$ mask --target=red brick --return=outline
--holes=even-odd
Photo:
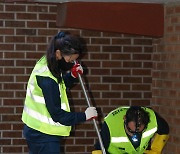
[[[101,60],[110,60],[110,58],[109,54],[96,54],[98,53],[94,54],[92,53],[90,56],[91,59],[98,60],[98,59]]]
[[[117,98],[119,99],[111,99],[110,103],[111,105],[120,106],[129,106],[130,104],[130,100],[128,99],[121,99]]]
[[[102,48],[103,52],[121,52],[122,51],[122,47],[120,46],[103,46]]]
[[[21,59],[25,58],[25,53],[19,52],[5,52],[4,54],[4,58],[18,59],[21,58]]]
[[[118,91],[119,90],[126,91],[130,90],[130,84],[124,84],[118,83],[120,84],[112,84],[112,85],[111,89],[114,90]]]
[[[113,69],[111,68],[121,68],[122,66],[122,62],[120,61],[114,61],[108,62],[110,61],[104,61],[102,65],[104,67]]]
[[[14,35],[14,29],[12,28],[2,28],[1,26],[0,31],[1,35],[5,34],[10,35]]]
[[[4,50],[9,51],[7,50],[13,51],[14,49],[14,44],[5,44],[7,45],[2,45],[0,46],[0,50]]]
[[[110,69],[91,69],[91,75],[110,75]]]
[[[94,31],[82,30],[82,37],[100,37],[101,36],[101,32],[97,32],[96,30],[96,32]]]
[[[39,52],[43,51],[44,54],[47,49],[47,45],[37,45],[37,51]]]
[[[151,70],[149,69],[150,70],[146,69],[135,69],[132,71],[132,75],[143,76],[150,76],[151,74]]]
[[[39,35],[46,35],[50,37],[50,38],[55,35],[56,35],[58,31],[54,29],[39,29],[38,32]],[[38,26],[38,25],[37,24],[37,26]]]
[[[151,60],[151,54],[133,54],[133,58],[131,59],[136,60]]]
[[[129,69],[122,69],[124,68],[120,69],[118,68],[116,69],[112,69],[111,72],[112,70],[112,75],[125,75],[123,76],[127,75],[130,75],[131,74],[131,70]]]
[[[141,99],[137,100],[132,100],[131,106],[132,105],[137,106],[145,106],[146,107],[151,105],[151,103],[149,99],[145,100]]]
[[[56,13],[57,11],[57,4],[55,2],[54,5],[50,5],[49,8],[50,12],[52,12]]]
[[[121,98],[121,92],[115,92],[117,91],[113,92],[102,92],[102,97],[105,98]]]
[[[15,36],[6,36],[5,38],[5,42],[9,43],[14,42],[14,43],[23,42],[21,43],[25,42],[25,38],[23,37],[17,36],[19,37]]]
[[[78,145],[80,144],[81,146],[82,144],[85,145],[87,144],[88,145],[93,143],[93,139],[91,138],[92,139],[85,138],[87,139],[81,138],[79,138],[75,140],[75,144]]]
[[[27,38],[27,42],[30,43],[35,43],[33,42],[40,43],[46,43],[46,37],[31,37],[31,36]]]
[[[35,59],[39,60],[41,57],[45,55],[45,53],[41,53],[33,52],[29,52],[27,53],[26,54],[26,58],[31,59]]]
[[[14,13],[2,13],[1,11],[0,15],[0,19],[14,19],[14,15],[15,17]]]
[[[22,153],[22,146],[17,145],[19,146],[15,146],[9,145],[11,146],[7,146],[3,147],[3,151],[2,149],[3,153]]]
[[[14,80],[14,76],[10,76],[6,75],[8,76],[2,75],[4,76],[0,76],[0,82],[13,82]]]
[[[15,91],[15,97],[20,98],[25,98],[25,96],[26,92],[24,91]]]
[[[109,90],[110,89],[108,84],[91,84],[90,87],[91,90],[100,90],[104,91],[105,90]]]
[[[16,66],[30,66],[31,67],[35,65],[36,61],[37,60],[25,60],[27,61],[22,60],[18,60],[16,63]]]
[[[124,79],[123,77],[123,82],[126,83],[142,83],[142,78],[138,77],[125,77]]]
[[[15,115],[17,116],[11,115],[2,115],[2,121],[5,122],[17,122],[21,119],[21,115]],[[7,137],[5,134],[8,134],[8,132],[4,132],[4,137],[5,135]],[[14,132],[11,133],[14,134]],[[10,132],[9,131],[9,133],[10,133]],[[18,134],[18,133],[17,132],[17,134]]]
[[[91,38],[91,43],[94,44],[110,44],[110,39],[108,38]]]
[[[123,67],[135,68],[140,67],[142,66],[142,62],[133,62],[129,61],[127,62],[123,62]]]
[[[24,5],[5,5],[5,11],[16,12],[24,12],[26,10],[26,6]]]
[[[142,47],[138,46],[140,47],[130,46],[125,46],[124,48],[123,46],[123,51],[125,52],[129,52],[128,53],[130,52],[135,53],[141,53],[142,51]]]
[[[11,128],[11,124],[9,123],[10,124],[4,123],[0,123],[0,126],[1,130],[10,130]],[[1,143],[1,142],[0,141],[0,143]]]
[[[132,44],[137,45],[144,45],[142,46],[147,45],[152,45],[152,39],[147,39],[141,38],[143,39],[137,39],[137,38],[133,40],[134,43]]]
[[[3,114],[10,114],[14,112],[14,108],[10,107],[1,107],[0,109],[0,113]]]
[[[3,145],[10,145],[11,143],[11,139],[1,139],[0,145],[2,146]]]
[[[8,27],[14,27],[12,28],[17,27],[25,27],[25,22],[23,21],[13,21],[15,20],[9,21],[10,20],[6,21],[5,22],[5,26]]]
[[[114,83],[121,83],[122,82],[122,78],[120,77],[103,77],[103,82],[106,83],[106,82],[109,83],[109,82]]]
[[[47,28],[47,21],[27,21],[27,27],[30,28]]]
[[[177,5],[175,8],[175,13],[180,13],[180,6]]]
[[[19,83],[25,82],[26,84],[29,78],[29,76],[16,76],[16,82],[21,82]]]
[[[39,20],[43,20],[48,21],[54,20],[52,21],[56,20],[56,14],[47,14],[43,13],[42,15],[40,12],[39,16]]]
[[[112,53],[111,55],[111,59],[114,60],[130,60],[131,59],[131,55],[129,54],[118,53],[116,54]]]
[[[27,145],[26,141],[23,139],[13,139],[12,142],[13,145],[22,145],[20,146],[24,145]]]
[[[4,83],[4,88],[7,90],[14,90],[23,89],[24,85],[25,84],[17,83],[10,83],[12,84],[6,83],[8,84]]]
[[[66,147],[67,154],[69,152],[74,152],[72,153],[76,152],[76,153],[80,152],[84,152],[85,150],[85,146],[81,145],[82,146],[78,145],[80,146],[70,146]]]
[[[37,14],[29,13],[17,13],[17,16],[16,14],[18,21],[19,19],[22,20],[20,19],[32,20],[36,20],[37,18]]]
[[[144,53],[152,53],[153,51],[153,47],[151,46],[149,47],[145,46],[144,49]]]
[[[115,45],[113,44],[117,44],[120,45],[118,44],[125,45],[130,45],[131,43],[131,39],[129,38],[112,38],[112,44]]]
[[[12,67],[14,68],[4,68],[4,74],[24,74],[25,72],[24,68],[16,68]]]
[[[100,46],[96,45],[87,45],[87,50],[90,51],[95,52],[99,52],[100,50]]]
[[[29,5],[27,6],[28,12],[46,12],[44,13],[48,12],[48,6],[34,5]]]
[[[123,92],[123,98],[141,98],[142,96],[141,92]]]
[[[31,29],[24,28],[26,29],[20,28],[18,29],[16,29],[16,35],[36,35],[36,31],[38,30],[34,29],[30,28]]]

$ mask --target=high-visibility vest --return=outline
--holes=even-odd
[[[57,83],[59,87],[61,104],[61,109],[66,110],[64,111],[70,112],[70,109],[66,93],[66,88],[63,80],[59,85],[57,79],[52,75],[47,65],[47,61],[45,56],[43,56],[37,63],[34,68],[31,74],[28,82],[26,95],[24,109],[23,108],[22,120],[27,126],[31,128],[39,131],[43,133],[51,135],[64,136],[69,136],[71,130],[71,126],[67,126],[63,125],[58,122],[54,122],[49,113],[46,106],[44,97],[42,91],[42,89],[38,86],[36,78],[37,74],[39,76],[48,77],[52,79]]]
[[[135,149],[128,137],[125,131],[124,126],[124,119],[123,119],[129,107],[120,107],[110,112],[105,118],[105,122],[106,122],[110,132],[110,143],[108,148],[108,152],[112,154],[143,154],[143,153],[147,147],[150,140],[153,136],[157,130],[157,122],[156,117],[154,111],[148,108],[144,107],[143,108],[144,110],[148,112],[150,117],[150,121],[146,129],[143,131],[141,139],[140,146],[139,147]]]

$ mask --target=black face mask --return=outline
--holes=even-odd
[[[69,70],[73,67],[74,64],[72,63],[66,62],[63,56],[61,60],[58,60],[58,68],[63,71],[65,72]]]

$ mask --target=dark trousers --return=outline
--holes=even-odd
[[[44,142],[37,143],[29,141],[27,141],[28,146],[29,150],[29,154],[60,154],[60,142],[56,141]]]

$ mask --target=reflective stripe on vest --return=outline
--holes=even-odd
[[[31,97],[34,101],[34,102],[38,103],[45,104],[45,102],[44,97],[39,96],[37,95],[33,95],[31,91],[32,91],[33,90],[32,85],[29,89],[27,86],[27,95]],[[61,105],[61,109],[66,110],[64,111],[68,110],[68,109],[65,103],[62,102]],[[32,87],[32,90],[31,89]],[[61,97],[61,96],[60,95],[60,97]]]
[[[61,109],[62,109],[68,112],[70,112],[69,104],[68,101],[66,93],[66,88],[63,80],[59,85],[57,81],[57,80],[51,73],[47,66],[46,57],[44,56],[38,61],[33,70],[30,77],[28,82],[26,96],[25,103],[22,116],[22,120],[25,124],[31,128],[32,128],[46,134],[62,136],[69,136],[71,128],[71,126],[66,126],[54,121],[53,120],[47,109],[41,88],[38,85],[36,80],[36,76],[48,77],[55,81],[58,85],[59,86],[61,105],[60,103]]]
[[[59,123],[60,122],[55,122],[51,119],[53,118],[49,118],[45,116],[44,116],[37,112],[29,108],[25,105],[24,107],[24,111],[29,115],[34,118],[38,120],[40,119],[41,121],[42,122],[53,125],[60,126],[64,126]]]
[[[111,137],[111,141],[112,143],[116,143],[129,142],[128,138],[126,137]]]
[[[145,138],[150,136],[156,132],[157,131],[157,127],[154,128],[147,131],[142,134],[142,138]]]
[[[118,143],[129,142],[129,141],[128,137],[111,137],[111,142],[114,143]],[[147,131],[142,134],[142,138],[145,138],[150,136],[156,132],[157,131],[157,127],[156,127],[152,129]]]

